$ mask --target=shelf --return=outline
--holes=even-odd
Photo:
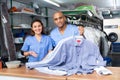
[[[22,14],[26,15],[35,16],[46,18],[48,17],[48,16],[36,14],[36,13],[24,12],[12,12],[9,14]]]
[[[23,45],[23,43],[14,43],[16,47],[22,47]]]
[[[84,14],[88,14],[88,11],[89,10],[80,10],[82,11],[76,10],[62,10],[63,14],[66,15],[71,15],[69,16],[74,15],[79,15]],[[90,10],[89,12],[92,14],[93,14]]]
[[[28,27],[29,28],[25,27],[26,28],[22,27],[14,27],[12,28],[16,30],[19,29],[17,30],[22,29],[32,29]]]

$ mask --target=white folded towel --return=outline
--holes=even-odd
[[[97,73],[97,74],[102,75],[111,75],[112,73],[110,70],[102,66],[98,67],[94,69]]]

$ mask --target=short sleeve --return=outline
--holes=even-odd
[[[29,50],[30,44],[29,46],[30,41],[30,37],[26,37],[26,38],[21,49],[23,51],[29,51]]]
[[[52,50],[53,48],[53,41],[51,37],[49,37],[49,41],[48,50]]]

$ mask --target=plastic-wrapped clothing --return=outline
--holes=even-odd
[[[103,57],[104,57],[108,56],[109,48],[108,41],[106,37],[105,33],[97,29],[90,27],[86,27],[84,28],[85,30],[84,35],[87,40],[89,40],[94,43],[98,46]]]
[[[99,45],[101,54],[103,57],[107,57],[109,52],[109,48],[108,41],[106,34],[104,32],[97,29],[95,29],[95,32],[97,36],[99,36],[100,41],[98,42],[100,42]]]
[[[85,27],[84,30],[84,35],[87,40],[89,40],[94,43],[98,46],[99,46],[99,44],[100,38],[96,35],[95,30],[91,27]]]
[[[80,38],[76,36],[74,36],[70,38],[63,41],[64,40],[60,41],[60,42],[50,54],[48,54],[48,55],[43,61],[39,62],[34,62],[26,63],[26,66],[32,68],[41,67],[39,66],[44,67],[42,66],[47,67],[49,67],[49,69],[57,70],[66,71],[68,75],[74,74],[77,73],[83,73],[87,74],[88,73],[92,73],[94,69],[95,68],[99,66],[105,66],[106,64],[106,63],[103,59],[99,51],[99,50],[98,46],[97,46],[89,41],[83,38]]]

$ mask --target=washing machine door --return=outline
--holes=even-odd
[[[110,42],[114,42],[118,40],[118,36],[117,33],[113,32],[111,32],[108,36],[108,38]]]

